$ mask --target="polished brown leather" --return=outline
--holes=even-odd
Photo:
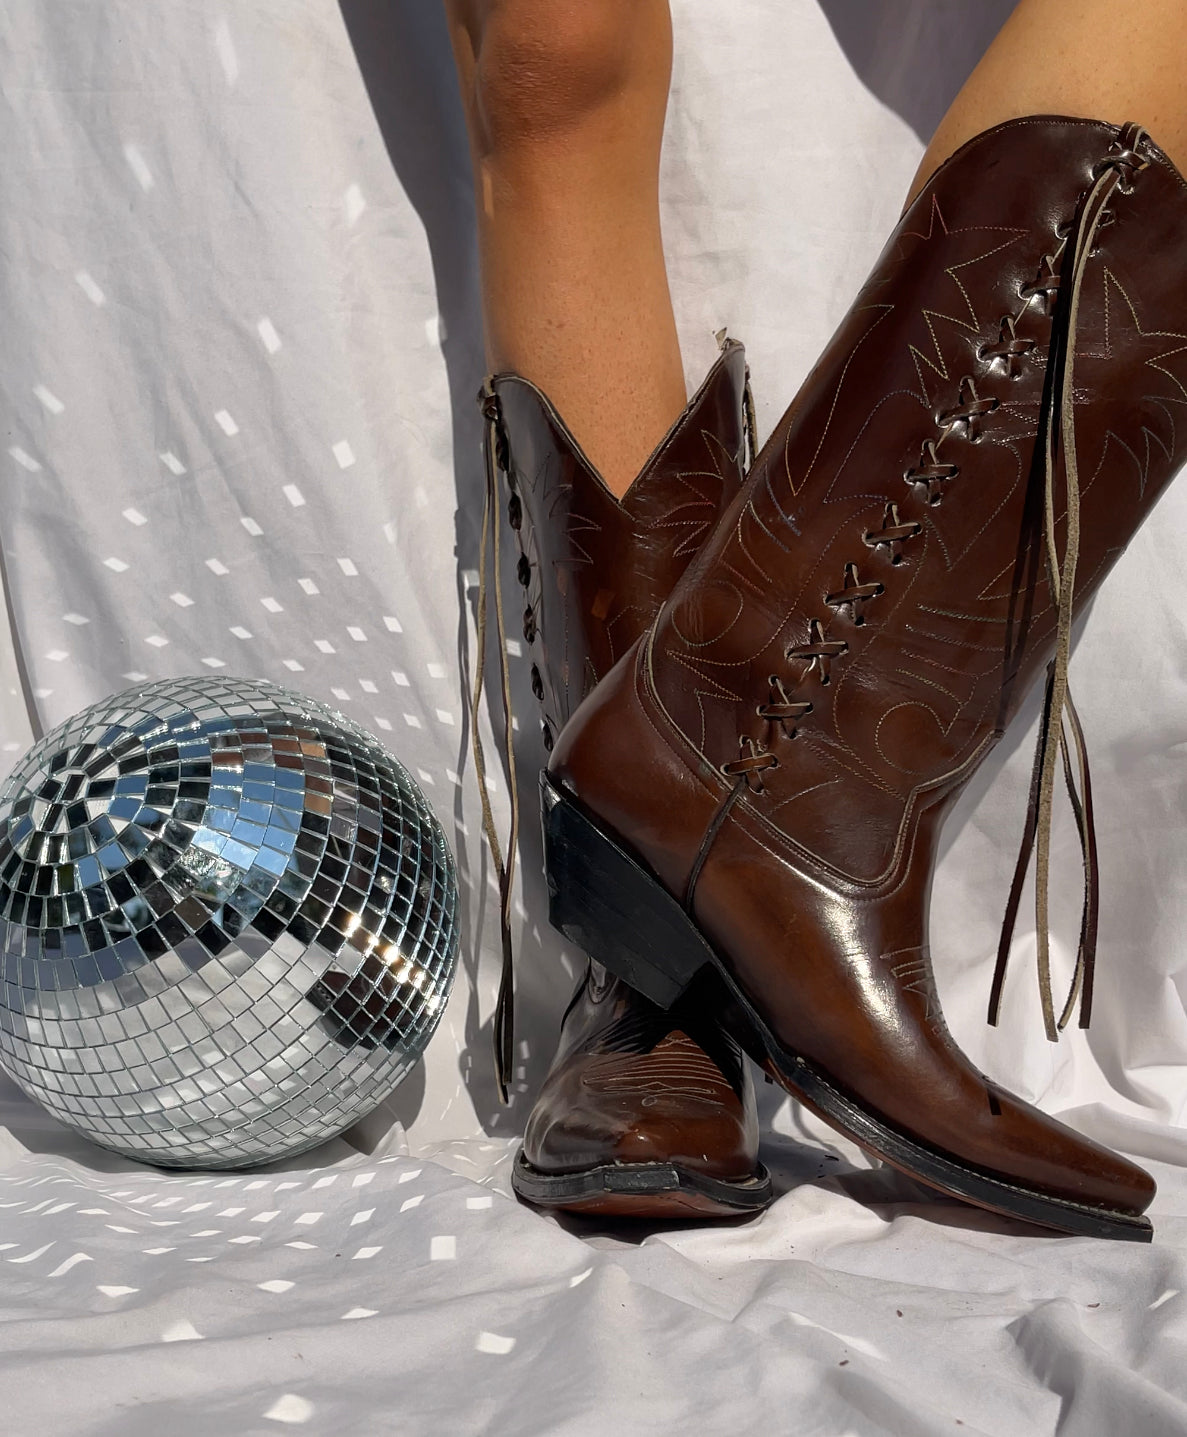
[[[741,485],[746,456],[744,401],[746,370],[743,346],[728,339],[704,383],[621,500],[611,493],[545,395],[519,375],[496,376],[491,385],[497,399],[502,457],[512,491],[510,519],[520,538],[519,578],[525,589],[523,634],[534,647],[533,686],[543,705],[546,748],[587,693],[643,633]],[[693,1000],[666,1014],[591,962],[563,1019],[559,1051],[527,1125],[524,1156],[541,1173],[568,1173],[610,1163],[671,1162],[721,1179],[748,1179],[756,1169],[758,1136],[753,1087],[738,1047]]]
[[[525,1157],[538,1171],[575,1172],[610,1163],[664,1163],[727,1181],[750,1179],[757,1166],[758,1126],[751,1083],[740,1048],[718,1025],[705,1006],[691,1001],[665,1013],[597,964],[592,962],[563,1020],[559,1050],[529,1121],[524,1144]]]
[[[1064,236],[1099,165],[1124,173],[1083,278],[1075,366],[1075,417],[1082,495],[1077,602],[1086,602],[1182,462],[1187,423],[1187,186],[1162,153],[1146,140],[1127,164],[1116,128],[1088,121],[1033,116],[987,132],[963,147],[933,177],[902,218],[855,303],[753,468],[745,488],[642,642],[574,717],[553,756],[549,771],[651,868],[675,897],[684,898],[699,854],[703,861],[689,904],[696,923],[776,1037],[892,1128],[1010,1184],[1096,1206],[1141,1213],[1155,1191],[1147,1174],[1004,1091],[975,1070],[948,1035],[936,996],[926,927],[939,824],[1052,656],[1054,623],[1042,531],[1042,456],[1034,453]],[[748,754],[774,754],[779,766],[740,777],[722,770]]]
[[[741,343],[727,339],[702,385],[621,499],[611,492],[542,390],[519,375],[507,374],[492,378],[511,489],[510,519],[520,538],[519,578],[526,591],[521,631],[539,656],[532,668],[533,687],[542,704],[546,749],[585,696],[647,628],[724,511],[739,491],[745,466],[745,353]]]

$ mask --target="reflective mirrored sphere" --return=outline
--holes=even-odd
[[[418,1059],[440,1018],[457,963],[457,878],[444,834],[416,784],[374,737],[324,705],[263,681],[199,679],[156,682],[97,703],[45,736],[22,760],[0,791],[0,1063],[22,1088],[66,1124],[107,1148],[159,1166],[231,1168],[261,1163],[308,1149],[343,1130],[386,1098]]]

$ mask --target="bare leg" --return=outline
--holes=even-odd
[[[671,69],[671,26],[667,0],[445,0],[470,134],[476,186],[488,359],[493,370],[516,370],[547,392],[613,491],[622,494],[685,404],[686,393],[661,244],[658,197],[659,156]]]
[[[912,198],[939,164],[970,138],[999,123],[1033,114],[1056,114],[1121,123],[1132,120],[1142,124],[1182,170],[1187,164],[1187,88],[1182,81],[1187,58],[1187,5],[1181,0],[1135,0],[1123,5],[1114,0],[1021,0],[940,124],[925,155],[911,191]]]

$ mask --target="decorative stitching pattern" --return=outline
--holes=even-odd
[[[819,794],[827,780],[823,762],[836,763],[852,773],[853,766],[835,746],[852,711],[885,735],[885,722],[868,711],[868,673],[892,674],[906,684],[919,680],[934,701],[927,722],[938,722],[950,737],[945,746],[950,772],[959,770],[980,747],[980,725],[997,725],[996,703],[983,692],[1000,674],[1004,640],[1019,620],[1010,612],[1012,575],[1007,568],[984,584],[972,605],[952,606],[923,601],[916,612],[935,621],[926,627],[896,617],[902,605],[914,606],[886,561],[912,553],[924,535],[939,546],[932,559],[954,573],[1006,510],[1016,512],[1039,407],[1039,389],[1049,356],[1045,328],[1068,232],[1062,227],[1035,261],[1016,258],[1027,232],[1014,226],[949,225],[943,196],[904,234],[891,263],[908,263],[920,247],[938,241],[949,250],[943,260],[927,262],[931,275],[938,268],[952,285],[952,303],[921,302],[912,328],[900,330],[905,311],[883,307],[878,285],[871,286],[850,315],[847,352],[824,356],[818,366],[838,376],[811,411],[792,412],[780,462],[759,477],[728,536],[720,534],[713,540],[718,573],[731,575],[743,593],[760,595],[759,612],[768,612],[761,598],[766,578],[788,554],[794,566],[810,488],[818,492],[811,505],[838,504],[839,529],[855,524],[864,543],[844,561],[855,565],[860,583],[878,580],[889,587],[855,607],[868,622],[856,625],[854,607],[828,604],[845,586],[834,572],[827,590],[812,596],[812,577],[805,580],[800,593],[780,596],[788,619],[782,632],[744,647],[733,640],[714,644],[712,668],[702,645],[701,656],[675,641],[681,609],[678,596],[660,627],[659,662],[697,675],[687,731],[696,748],[718,766],[727,780],[737,779],[738,748],[731,754],[724,743],[725,710],[734,704],[741,717],[752,712],[753,700],[729,698],[739,684],[719,682],[724,673],[768,676],[768,653],[777,641],[794,648],[800,639],[782,637],[799,626],[809,646],[832,641],[850,643],[848,656],[810,654],[782,670],[787,700],[816,703],[817,691],[832,695],[820,720],[833,737],[828,745],[808,743],[787,780],[768,767],[762,802],[770,815],[784,808],[794,786]],[[918,403],[946,373],[956,392],[935,406],[939,435],[903,460],[904,470],[934,465],[938,469],[918,475],[923,497],[940,497],[940,505],[908,505],[871,481],[861,459],[877,441],[869,428],[883,409],[887,421],[877,420],[878,433],[886,432],[904,403]],[[1187,337],[1168,334],[1157,352],[1144,357],[1161,380],[1161,412],[1168,416],[1157,443],[1147,438],[1148,422],[1143,420],[1138,447],[1111,438],[1143,484],[1155,453],[1162,464],[1187,392],[1179,365]],[[896,390],[885,396],[859,396],[853,386],[859,373],[856,363],[871,335],[884,333],[888,319],[907,347],[912,375],[923,391],[922,396]],[[1076,398],[1097,397],[1101,387],[1087,376],[1094,352],[1115,348],[1119,309],[1124,313],[1116,264],[1108,258],[1112,227],[1098,241],[1106,262],[1097,269],[1098,303],[1109,302],[1111,333],[1102,347],[1099,326],[1088,325]],[[970,464],[975,456],[993,461],[993,509],[978,503],[969,511],[976,524],[969,526],[956,506],[950,519],[942,492],[963,481],[945,466]],[[1052,604],[1040,562],[1028,611],[1028,650],[1050,632]],[[857,406],[863,411],[834,474],[820,474],[820,465],[842,412],[848,425]],[[767,745],[776,760],[792,736],[780,716],[773,729],[754,724],[743,729],[757,746]],[[908,648],[896,637],[894,659],[887,665],[877,615],[885,604]],[[984,661],[947,674],[943,650],[984,655]],[[884,771],[878,775],[879,786],[900,794],[901,822],[907,822],[911,793]],[[870,882],[891,856],[890,833],[877,869],[854,871]],[[1019,285],[1015,306],[982,295],[1004,294],[1005,284]],[[818,717],[815,712],[793,725],[799,744]],[[1104,456],[1088,455],[1087,473],[1101,474]],[[880,561],[869,574],[860,555],[873,552]],[[976,305],[1001,307],[982,323]],[[784,476],[786,491],[771,483],[772,473]],[[883,545],[873,538],[880,528],[891,531]],[[1030,372],[1023,395],[1011,391]],[[1075,194],[1069,190],[1065,213],[1074,208]],[[673,693],[674,715],[686,712]],[[899,527],[908,521],[921,527],[909,533]],[[1011,477],[1003,483],[1002,463],[1010,465]],[[780,696],[774,706],[780,713],[788,706]],[[830,540],[820,553],[837,554]],[[757,800],[753,775],[746,786]],[[864,634],[859,651],[853,647],[855,636]],[[903,578],[913,578],[908,557]],[[957,356],[968,356],[967,375]],[[779,586],[787,581],[776,574],[770,582]],[[1094,570],[1104,561],[1086,557]],[[1085,125],[1087,137],[1101,131]],[[813,618],[820,628],[806,633]]]

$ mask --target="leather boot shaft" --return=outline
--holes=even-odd
[[[498,402],[511,500],[509,518],[520,534],[519,580],[524,589],[523,636],[534,648],[533,687],[543,706],[544,740],[548,748],[583,698],[651,624],[660,607],[741,486],[746,462],[746,366],[743,345],[728,338],[705,380],[621,500],[611,492],[545,394],[530,381],[507,373],[490,381]]]
[[[1187,420],[1187,291],[1181,279],[1187,229],[1187,191],[1179,174],[1148,140],[1137,157],[1124,155],[1117,129],[1087,121],[1037,118],[1006,124],[971,141],[938,171],[905,214],[844,322],[753,469],[736,525],[718,530],[658,623],[648,656],[654,693],[674,724],[715,770],[753,749],[769,750],[780,760],[741,799],[825,869],[860,883],[884,881],[902,860],[912,816],[964,781],[1004,728],[1050,657],[1055,624],[1043,529],[1043,469],[1039,430],[1054,321],[1069,282],[1062,263],[1076,210],[1104,166],[1119,164],[1124,176],[1096,237],[1080,291],[1074,401],[1082,513],[1076,603],[1088,600],[1181,463]],[[838,786],[860,798],[861,823],[836,822]],[[1063,505],[1056,510],[1055,548],[1067,544]]]

